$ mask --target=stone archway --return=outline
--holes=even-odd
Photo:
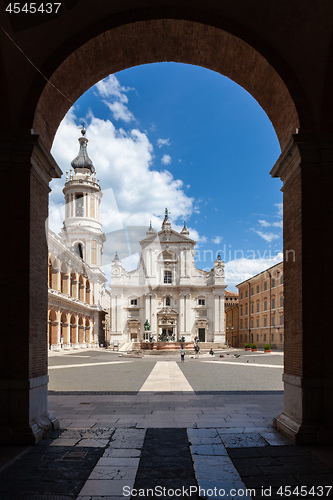
[[[328,1],[318,13],[309,0],[265,3],[265,9],[256,2],[209,3],[197,0],[189,7],[183,1],[174,6],[162,0],[157,0],[153,7],[146,7],[138,0],[133,0],[130,7],[123,7],[115,0],[102,7],[83,0],[79,9],[68,8],[66,16],[56,21],[55,38],[46,37],[44,27],[31,27],[16,38],[33,52],[32,43],[39,36],[34,58],[48,82],[30,66],[17,64],[17,57],[8,41],[4,44],[7,50],[0,54],[1,86],[5,117],[1,142],[1,166],[7,174],[0,197],[8,215],[4,220],[16,219],[16,233],[8,230],[11,237],[4,258],[8,264],[4,281],[9,284],[3,305],[8,311],[7,337],[17,340],[16,332],[20,332],[21,356],[9,355],[2,368],[3,388],[7,392],[7,381],[17,381],[10,398],[2,397],[8,406],[4,412],[2,427],[14,429],[10,434],[2,432],[3,440],[36,442],[44,435],[46,417],[55,426],[55,420],[47,415],[47,357],[45,328],[47,323],[47,248],[45,238],[45,221],[47,217],[48,181],[62,174],[49,153],[57,127],[71,104],[89,87],[108,74],[134,65],[162,61],[174,61],[200,65],[226,75],[244,87],[261,105],[271,120],[280,142],[282,153],[271,173],[284,181],[285,315],[285,405],[283,413],[276,420],[277,427],[300,443],[333,439],[331,387],[333,376],[329,355],[325,350],[325,333],[330,326],[328,301],[330,284],[333,213],[331,192],[333,164],[333,142],[331,121],[324,110],[331,97],[333,46],[330,20],[333,14],[333,6]],[[23,402],[19,412],[10,402],[16,399]],[[23,321],[14,317],[17,307],[22,311]],[[313,331],[318,356],[313,357]],[[17,297],[16,282],[24,292]],[[35,399],[39,401],[39,405],[23,403]],[[19,207],[12,196],[13,192],[21,202]],[[315,310],[322,311],[319,324]],[[312,48],[305,57],[304,45]],[[310,75],[309,60],[314,68]],[[17,171],[21,182],[17,184]]]

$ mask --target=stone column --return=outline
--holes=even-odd
[[[185,295],[181,294],[179,296],[179,333],[181,337],[184,333],[184,296]]]
[[[185,309],[186,313],[185,320],[185,330],[189,335],[191,332],[191,307],[190,294],[186,294],[188,295],[185,295]]]
[[[48,203],[49,183],[52,177],[61,177],[61,172],[54,160],[37,136],[27,134],[26,136],[0,137],[0,168],[1,174],[0,193],[2,220],[2,234],[11,236],[2,244],[2,279],[6,286],[1,287],[2,327],[5,334],[0,337],[0,350],[6,353],[0,366],[0,440],[4,442],[33,444],[41,440],[48,431],[58,426],[56,419],[47,412],[47,318],[48,296],[47,284],[48,280],[48,251],[45,225],[48,217]]]
[[[220,335],[219,334],[220,328],[220,318],[219,303],[220,299],[219,295],[215,294],[214,297],[214,340],[216,343],[216,336]]]
[[[145,298],[145,318],[144,320],[148,319],[148,320],[151,326],[151,314],[150,299],[150,295],[146,295]]]
[[[292,139],[271,172],[273,177],[280,177],[283,182],[284,216],[284,302],[285,327],[284,406],[283,412],[275,419],[275,427],[299,444],[333,442],[333,367],[329,345],[331,328],[331,301],[333,230],[333,198],[332,194],[333,176],[333,134],[314,137],[307,134],[296,134]]]
[[[156,300],[156,296],[154,293],[151,297],[151,328],[152,334],[157,334],[157,313]]]
[[[116,313],[115,296],[113,295],[112,294],[110,299],[111,301],[111,334],[116,332]]]

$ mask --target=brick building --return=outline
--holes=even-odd
[[[238,308],[239,300],[239,295],[238,293],[226,290],[225,293],[225,321],[226,341],[226,345],[230,347],[238,347],[239,341],[239,320],[238,322],[239,314],[239,306]]]
[[[271,344],[272,348],[283,348],[284,344],[284,307],[283,272],[283,261],[237,285],[239,292],[239,346],[243,347],[245,343],[255,343],[259,348],[267,344]]]

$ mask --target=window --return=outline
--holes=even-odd
[[[268,326],[267,325],[267,319],[265,316],[264,321],[264,327]]]
[[[258,294],[259,292],[259,285],[257,285],[256,290]]]
[[[266,341],[266,334],[264,334],[264,341]]]
[[[77,243],[74,248],[76,254],[83,259],[83,247],[82,243]]]
[[[259,302],[257,302],[257,311],[258,313],[260,309]]]
[[[240,312],[240,316],[244,315],[243,314],[243,308],[241,305]]]
[[[167,284],[173,283],[172,282],[172,272],[168,270],[164,271],[164,283]]]
[[[280,315],[280,324],[282,327],[283,323],[283,315]]]
[[[200,306],[204,306],[205,304],[205,299],[198,299],[198,305]]]
[[[272,288],[276,287],[275,286],[275,280],[276,279],[272,278]]]
[[[280,307],[283,307],[283,296],[280,296]]]
[[[171,305],[171,301],[169,296],[167,296],[165,302],[166,306],[170,306]]]
[[[82,192],[81,194],[76,194],[75,199],[75,216],[79,217],[83,217],[84,215],[84,204],[83,206],[84,200]]]
[[[283,275],[281,275],[280,280],[280,284],[283,284]]]
[[[241,291],[240,295],[240,299],[244,298],[243,297],[243,293]]]
[[[248,297],[248,291],[246,289],[245,294],[245,298]]]
[[[257,335],[257,343],[259,340],[259,335]]]
[[[240,320],[240,328],[243,329],[243,320]]]
[[[253,328],[253,318],[251,321],[251,328]]]
[[[132,307],[133,306],[137,306],[138,302],[137,303],[137,299],[131,299],[130,303]]]
[[[274,326],[275,326],[275,318],[276,317],[272,316],[271,321],[271,325]]]
[[[268,310],[267,309],[267,300],[265,300],[264,303],[264,311]]]
[[[271,340],[274,341],[274,334],[271,335]]]
[[[248,321],[249,320],[245,319],[245,329],[249,328],[248,327]]]
[[[267,289],[267,282],[264,282],[264,291],[268,290]]]
[[[248,313],[248,308],[249,307],[245,306],[245,315],[249,314]]]
[[[254,306],[252,303],[251,308],[251,312],[253,315],[254,311]]]
[[[280,341],[282,344],[283,340],[283,334],[280,334]]]
[[[242,335],[240,335],[240,341],[242,341]]]
[[[252,287],[251,289],[251,295],[255,294],[254,293],[254,289]]]
[[[272,309],[275,309],[275,298],[272,298]]]
[[[259,326],[259,319],[257,319],[256,323],[257,325],[257,329]]]

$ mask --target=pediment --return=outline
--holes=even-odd
[[[177,232],[172,229],[168,230],[161,230],[161,231],[157,233],[157,238],[158,238],[160,242],[181,243],[190,243],[195,244],[195,241],[183,234]]]

